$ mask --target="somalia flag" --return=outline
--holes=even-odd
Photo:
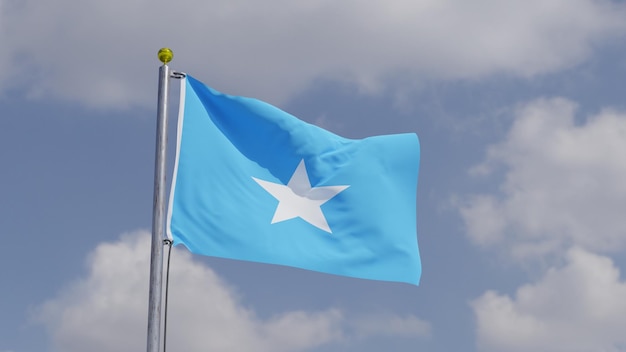
[[[177,244],[184,244],[192,253],[225,258],[283,265],[350,277],[418,284],[421,273],[416,226],[416,196],[419,162],[419,141],[415,134],[377,136],[359,140],[347,139],[305,122],[273,106],[258,100],[221,94],[188,75],[182,82],[176,159],[169,204],[167,234]]]

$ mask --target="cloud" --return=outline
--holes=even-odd
[[[391,315],[371,316],[349,320],[341,310],[331,309],[317,312],[295,311],[281,313],[267,319],[260,319],[251,308],[243,306],[234,289],[230,287],[210,269],[192,259],[190,253],[174,248],[172,261],[168,326],[168,347],[183,351],[279,351],[305,351],[318,346],[336,343],[348,343],[352,340],[380,335],[385,336],[420,337],[428,335],[431,325],[412,316],[398,317]],[[149,236],[145,231],[124,236],[117,242],[100,244],[90,256],[87,276],[78,280],[40,307],[37,319],[44,324],[52,340],[54,350],[67,352],[80,351],[136,351],[145,348],[146,334],[149,252]]]
[[[508,1],[482,0],[472,1],[454,0],[334,1],[327,0],[307,1],[267,0],[206,1],[180,0],[173,6],[164,1],[126,0],[96,1],[48,0],[3,1],[0,7],[0,36],[3,40],[3,67],[10,67],[10,76],[0,76],[0,91],[20,89],[33,97],[63,99],[102,107],[153,106],[156,93],[156,51],[163,46],[170,46],[176,51],[172,66],[192,73],[219,89],[279,102],[303,90],[316,79],[323,78],[352,82],[365,91],[375,92],[384,89],[387,78],[410,73],[414,81],[426,78],[443,79],[472,78],[499,73],[526,76],[561,70],[577,64],[589,57],[593,47],[612,37],[625,34],[626,26],[623,20],[626,4],[603,0],[550,0]]]
[[[626,247],[626,224],[623,220],[623,211],[626,207],[626,162],[626,113],[605,110],[578,123],[575,116],[576,106],[573,102],[563,99],[542,99],[530,103],[518,109],[516,119],[505,140],[490,147],[485,161],[473,170],[474,174],[491,175],[503,169],[505,177],[496,194],[477,194],[466,198],[459,208],[470,237],[474,242],[486,247],[504,247],[518,258],[541,256],[554,253],[574,245],[591,250],[605,252],[618,251]]]
[[[571,249],[567,255],[567,263],[564,267],[551,269],[537,282],[520,287],[513,298],[492,291],[488,291],[472,303],[477,322],[478,344],[481,351],[513,352],[517,351],[574,352],[600,351],[613,352],[626,350],[626,336],[623,331],[626,326],[626,282],[620,280],[620,273],[609,258],[593,254],[580,249]]]

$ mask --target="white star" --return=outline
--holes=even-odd
[[[312,187],[311,186],[303,159],[294,172],[287,185],[279,184],[262,180],[252,177],[256,182],[275,198],[276,198],[279,202],[271,222],[272,224],[298,217],[311,224],[329,233],[332,233],[320,206],[350,186],[334,186]]]

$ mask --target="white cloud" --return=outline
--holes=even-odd
[[[626,25],[623,21],[626,5],[606,0],[480,0],[469,2],[463,0],[317,1],[252,0],[206,1],[182,0],[173,5],[165,1],[127,0],[96,1],[48,0],[3,1],[0,7],[0,36],[3,40],[3,65],[23,79],[17,81],[0,76],[0,91],[22,85],[31,95],[67,99],[98,106],[153,105],[156,92],[156,51],[162,46],[172,46],[176,55],[172,66],[192,73],[218,88],[235,93],[251,95],[278,102],[300,91],[317,78],[324,77],[355,82],[363,89],[375,92],[383,87],[385,78],[410,71],[417,78],[470,78],[502,72],[525,76],[571,67],[585,59],[595,45],[612,36],[625,34]]]
[[[482,194],[469,197],[460,208],[471,239],[484,246],[504,246],[519,258],[553,253],[573,245],[596,251],[617,251],[626,247],[626,224],[623,220],[626,198],[626,114],[607,110],[587,118],[584,123],[576,123],[574,102],[562,99],[536,100],[520,108],[515,121],[505,140],[489,148],[486,161],[473,170],[479,174],[489,174],[504,167],[505,178],[497,195]]]
[[[620,280],[620,273],[609,258],[593,254],[580,249],[571,249],[567,255],[567,265],[561,268],[552,268],[538,282],[520,287],[513,298],[489,290],[471,304],[476,316],[479,350],[484,351],[513,352],[519,351],[554,352],[577,352],[600,351],[611,352],[626,351],[626,300],[626,282]]]
[[[260,318],[249,308],[242,305],[235,292],[210,269],[192,260],[191,255],[183,250],[174,249],[171,272],[168,332],[168,346],[177,350],[193,352],[210,350],[223,351],[304,351],[322,345],[333,343],[343,343],[376,335],[418,337],[429,335],[430,325],[412,316],[402,318],[391,315],[374,316],[358,319],[347,319],[341,311],[334,309],[317,312],[294,311],[279,314],[266,320]],[[90,256],[88,274],[42,305],[38,318],[46,327],[52,339],[55,350],[67,352],[80,351],[136,351],[145,348],[146,334],[149,252],[149,236],[145,231],[125,236],[118,242],[100,244]]]

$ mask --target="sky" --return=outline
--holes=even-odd
[[[3,238],[0,259],[0,352],[135,351],[145,349],[158,68],[157,52],[162,46],[174,49],[171,69],[186,72],[220,91],[263,99],[311,123],[348,138],[406,132],[418,133],[422,151],[417,198],[418,238],[423,270],[420,286],[341,277],[292,268],[199,256],[177,247],[173,249],[167,348],[182,351],[372,352],[377,351],[540,351],[553,352],[626,351],[626,110],[626,2],[604,0],[405,0],[339,1],[234,0],[226,1],[58,0],[0,0],[0,110],[0,220]],[[171,91],[169,169],[171,173],[178,89],[174,84]]]

